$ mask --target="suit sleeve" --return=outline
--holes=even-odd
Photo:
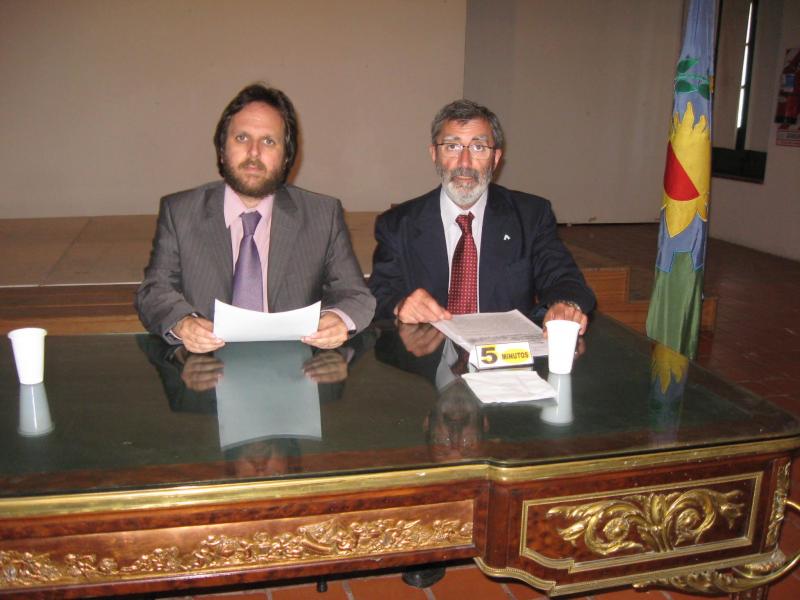
[[[354,322],[357,331],[363,330],[372,320],[375,309],[375,299],[365,284],[363,274],[353,251],[348,229],[345,224],[341,203],[337,200],[335,206],[325,264],[326,276],[323,284],[322,309],[337,309],[342,311]]]
[[[204,414],[216,414],[216,390],[195,391],[188,388],[181,378],[182,366],[174,360],[175,347],[167,345],[164,341],[152,336],[139,335],[136,340],[140,348],[145,354],[150,362],[156,369],[162,385],[171,410],[175,412],[186,412]]]
[[[372,270],[369,280],[369,287],[377,302],[376,319],[394,319],[394,309],[400,301],[413,291],[408,288],[403,261],[403,254],[399,245],[401,239],[393,224],[397,223],[391,219],[391,215],[383,214],[377,218],[375,228],[375,237],[377,244],[374,252]]]
[[[560,300],[576,302],[584,313],[588,313],[595,308],[595,297],[592,291],[587,285],[581,272],[570,253],[558,236],[556,219],[548,201],[536,228],[537,234],[533,241],[533,266],[538,298],[541,305],[548,306]]]
[[[134,303],[142,323],[149,332],[163,337],[167,341],[174,344],[179,342],[170,336],[166,336],[167,332],[182,318],[195,312],[195,308],[187,301],[182,292],[182,281],[180,251],[171,209],[167,198],[162,198],[160,206],[155,236],[149,263],[145,269],[143,281],[137,290]]]

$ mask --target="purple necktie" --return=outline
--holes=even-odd
[[[240,244],[238,257],[233,278],[233,290],[232,305],[243,308],[258,311],[263,311],[263,294],[262,271],[259,254],[254,238],[254,233],[261,216],[258,211],[241,213],[244,234]]]

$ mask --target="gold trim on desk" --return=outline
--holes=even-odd
[[[759,472],[739,475],[678,482],[634,488],[612,489],[595,493],[523,501],[519,554],[543,566],[575,572],[588,571],[658,560],[670,557],[752,545],[763,475]],[[580,562],[571,557],[555,558],[545,556],[527,546],[530,507],[552,505],[545,518],[560,516],[567,520],[568,526],[557,530],[558,536],[576,546],[581,537],[587,549],[601,558]],[[729,528],[743,517],[743,524],[739,534],[727,539],[700,543],[700,538],[720,519],[726,520]],[[750,484],[751,494],[736,489],[723,494],[708,487],[717,485],[736,482]],[[746,504],[733,502],[734,499],[746,500],[750,508],[743,513]],[[577,506],[566,506],[566,503],[583,503]],[[634,531],[638,531],[639,539],[634,539]],[[619,552],[628,552],[620,556],[612,557]]]
[[[542,579],[517,568],[512,567],[500,568],[494,568],[487,565],[479,556],[472,559],[483,573],[493,577],[507,577],[520,580],[535,588],[543,591],[550,596],[556,596],[582,593],[594,590],[633,584],[636,588],[643,588],[653,585],[655,579],[663,579],[679,577],[687,577],[702,571],[734,568],[743,564],[758,563],[769,561],[772,556],[772,552],[753,554],[732,559],[705,562],[688,566],[656,570],[652,572],[626,575],[559,585],[555,580]]]
[[[688,464],[709,460],[792,451],[800,447],[800,436],[745,444],[738,444],[688,450],[669,451],[630,456],[559,462],[554,464],[500,467],[484,464],[436,467],[425,469],[388,472],[241,483],[176,486],[152,489],[111,492],[95,492],[0,499],[0,519],[95,513],[116,511],[199,506],[227,503],[238,503],[312,496],[326,494],[339,494],[449,484],[460,481],[483,480],[508,484],[574,476],[601,471],[605,473],[677,464]]]
[[[727,445],[688,450],[680,450],[641,454],[624,457],[602,458],[588,460],[522,467],[490,467],[490,480],[500,483],[518,483],[533,480],[553,479],[558,477],[584,475],[600,471],[604,473],[679,464],[687,465],[707,460],[734,458],[740,456],[787,452],[800,448],[800,436],[752,443]]]
[[[181,533],[166,531],[156,542],[148,530],[85,536],[72,542],[73,548],[54,550],[0,549],[0,570],[6,577],[0,579],[0,591],[45,586],[125,581],[156,577],[196,576],[235,571],[367,558],[378,560],[384,555],[459,548],[473,546],[474,505],[470,499],[457,502],[341,513],[334,516],[326,515],[295,517],[246,524],[232,523],[179,528]],[[95,538],[89,552],[86,542],[91,537]]]
[[[732,567],[729,572],[722,572],[711,570],[702,571],[637,583],[633,587],[644,588],[653,586],[673,588],[691,593],[712,594],[726,593],[735,594],[756,588],[762,588],[783,577],[795,569],[800,562],[800,551],[796,552],[792,557],[787,559],[779,548],[775,548],[772,554],[766,559]],[[795,511],[800,511],[800,505],[790,500],[786,500],[785,505]]]
[[[769,548],[777,543],[780,531],[780,528],[785,516],[785,507],[788,497],[788,493],[790,481],[791,460],[787,462],[779,468],[772,508],[767,533],[766,544]]]

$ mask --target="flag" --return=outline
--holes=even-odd
[[[646,323],[647,335],[690,358],[695,358],[699,334],[711,171],[711,118],[716,16],[716,0],[692,0],[688,13],[683,44],[675,75],[673,111],[667,148],[663,187],[663,201],[660,217],[659,246],[655,272],[655,279]]]
[[[651,356],[651,399],[660,404],[672,404],[682,400],[683,395],[688,376],[689,362],[687,357],[661,344],[655,344]]]
[[[650,426],[651,439],[659,443],[674,443],[678,438],[683,397],[688,377],[689,359],[685,356],[661,344],[654,344],[651,356]]]

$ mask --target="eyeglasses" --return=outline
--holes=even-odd
[[[472,157],[480,159],[487,159],[495,148],[486,144],[478,142],[474,142],[468,145],[452,142],[445,142],[443,143],[434,144],[438,147],[441,147],[444,155],[448,157],[460,157],[464,149],[467,147]]]

